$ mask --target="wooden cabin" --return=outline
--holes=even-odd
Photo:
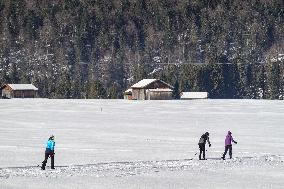
[[[142,100],[168,100],[172,99],[172,92],[173,87],[163,81],[156,79],[144,79],[131,86],[131,94],[128,89],[126,92],[125,90],[125,97],[126,95],[130,96],[132,96],[125,99]],[[127,91],[129,92],[127,93],[126,93]]]
[[[2,98],[10,98],[8,99],[15,98],[33,98],[37,97],[38,88],[31,84],[5,84],[0,88],[2,92],[1,94]]]
[[[180,96],[180,99],[183,100],[198,99],[207,99],[208,97],[208,92],[182,92]]]

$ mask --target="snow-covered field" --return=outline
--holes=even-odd
[[[38,99],[13,99],[11,100],[0,100],[0,189],[29,188],[35,189],[42,188],[76,189],[95,188],[120,188],[124,189],[133,188],[141,189],[152,188],[170,189],[181,188],[231,188],[275,188],[284,189],[284,101],[252,100],[203,100],[181,101],[138,101],[116,100],[60,100]],[[55,134],[56,146],[55,165],[57,169],[51,170],[49,166],[44,172],[38,166],[43,160],[46,141],[51,134]],[[239,143],[233,146],[233,160],[219,160],[224,149],[224,138],[228,130],[232,131],[234,137]],[[198,148],[197,144],[200,137],[206,131],[210,132],[211,148],[207,148],[207,161],[199,161],[197,156]]]

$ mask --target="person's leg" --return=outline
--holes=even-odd
[[[54,166],[54,154],[53,154],[49,157],[51,157],[51,169],[55,169]]]
[[[54,154],[50,154],[51,160],[51,169],[54,169]]]
[[[201,155],[203,155],[203,159],[205,159],[205,144],[199,144],[200,153],[199,156],[199,160],[201,160]]]
[[[43,162],[42,163],[41,169],[42,168],[44,171],[45,169],[45,168],[48,158],[49,154],[47,153],[45,153],[45,158]]]
[[[232,145],[230,145],[229,148],[229,154],[231,160],[232,158]]]
[[[229,146],[225,146],[225,151],[222,157],[222,159],[225,159],[226,153],[227,155],[228,147]]]
[[[199,149],[200,151],[199,156],[199,160],[201,160],[202,149],[202,145],[200,143],[199,145]]]
[[[205,161],[205,143],[203,146],[203,158]]]

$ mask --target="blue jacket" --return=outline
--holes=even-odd
[[[53,140],[48,140],[47,144],[46,149],[48,149],[52,151],[54,151],[55,143],[55,141]]]

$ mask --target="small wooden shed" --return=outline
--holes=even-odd
[[[207,99],[208,97],[208,92],[182,92],[181,95],[180,99],[184,100],[197,99]]]
[[[130,88],[131,89],[127,89],[124,93],[124,99],[128,100],[132,100],[132,89]]]
[[[2,92],[2,98],[33,98],[37,97],[38,88],[31,84],[5,84],[0,88]]]
[[[131,99],[136,100],[168,100],[172,99],[172,92],[173,87],[165,82],[157,79],[144,79],[131,86],[131,93],[129,92],[130,90],[125,91],[125,96],[128,95],[128,96],[131,95],[131,97]],[[130,97],[126,98],[126,97],[124,98],[129,99]]]

